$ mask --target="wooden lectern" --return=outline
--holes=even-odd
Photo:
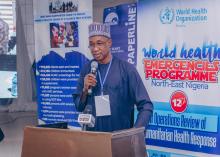
[[[146,155],[145,141],[144,132],[144,128],[134,128],[110,133],[100,132],[77,131],[73,130],[44,128],[32,127],[26,127],[24,130],[24,136],[21,156],[24,157],[145,157]]]

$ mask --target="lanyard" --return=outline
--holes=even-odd
[[[103,81],[102,80],[101,75],[99,69],[98,72],[99,78],[101,86],[101,95],[103,95],[103,90],[104,84],[106,80],[107,76],[109,72],[110,66],[111,68],[112,60],[111,58],[110,64],[109,64],[105,75]]]

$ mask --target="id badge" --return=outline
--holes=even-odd
[[[111,114],[110,104],[109,95],[102,95],[100,96],[95,96],[95,102],[96,112],[96,116],[110,116]]]

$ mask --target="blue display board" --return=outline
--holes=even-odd
[[[119,5],[114,7],[106,8],[104,10],[104,14],[103,19],[104,23],[107,23],[111,25],[111,35],[113,43],[112,46],[111,52],[116,56],[117,56],[122,59],[127,61],[132,64],[136,66],[137,58],[137,7],[136,3],[131,3],[133,4],[127,4]]]

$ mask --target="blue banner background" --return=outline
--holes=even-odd
[[[112,50],[111,50],[114,55],[136,66],[137,58],[137,7],[136,3],[131,3],[133,4],[126,4],[115,6],[116,7],[105,8],[104,11],[103,22],[111,24],[111,35],[113,43],[112,46]]]

